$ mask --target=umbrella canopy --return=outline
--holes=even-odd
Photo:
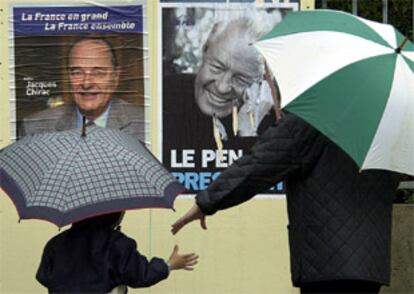
[[[92,126],[87,129],[86,136],[82,138],[80,129],[38,135],[26,137],[3,149],[0,153],[0,187],[12,198],[21,219],[34,218],[49,220],[60,227],[81,219],[111,212],[139,208],[161,207],[172,208],[175,197],[183,188],[161,165],[155,157],[136,139],[118,130]]]
[[[319,130],[348,153],[362,169],[385,169],[414,175],[414,46],[400,33],[390,25],[373,22],[344,12],[328,10],[317,10],[302,12],[292,12],[278,25],[254,45],[265,58],[268,65],[275,76],[280,90],[283,108],[299,116]]]

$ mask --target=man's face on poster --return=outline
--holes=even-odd
[[[247,40],[247,38],[230,36],[225,36],[222,34],[218,38],[209,41],[204,49],[203,60],[195,81],[195,98],[202,112],[208,115],[215,115],[218,117],[224,117],[232,113],[233,106],[241,104],[246,89],[254,82],[261,78],[261,66],[257,52]]]
[[[109,47],[105,42],[97,40],[85,40],[75,44],[70,53],[69,60],[69,74],[72,94],[74,101],[83,115],[95,119],[105,111],[113,94],[118,86],[119,73],[112,62],[112,54]]]

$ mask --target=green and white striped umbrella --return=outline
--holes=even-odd
[[[292,12],[270,32],[254,44],[264,57],[270,69],[276,77],[281,95],[283,108],[301,117],[323,133],[348,153],[362,169],[386,169],[414,175],[414,46],[392,26],[371,21],[342,12],[330,10],[317,10],[302,12]]]

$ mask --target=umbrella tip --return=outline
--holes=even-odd
[[[82,127],[82,132],[81,136],[82,138],[86,137],[86,118],[87,117],[83,116]]]

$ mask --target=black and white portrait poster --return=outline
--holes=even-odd
[[[284,3],[264,4],[259,6],[249,3],[233,3],[229,4],[211,3],[161,3],[160,19],[161,27],[161,81],[162,105],[161,109],[162,125],[162,160],[165,165],[185,187],[188,192],[193,193],[206,188],[222,171],[243,155],[247,153],[263,131],[275,121],[272,98],[269,86],[264,77],[264,61],[251,44],[278,24],[288,12],[297,9],[297,3]],[[284,193],[283,183],[275,183],[273,192]]]

